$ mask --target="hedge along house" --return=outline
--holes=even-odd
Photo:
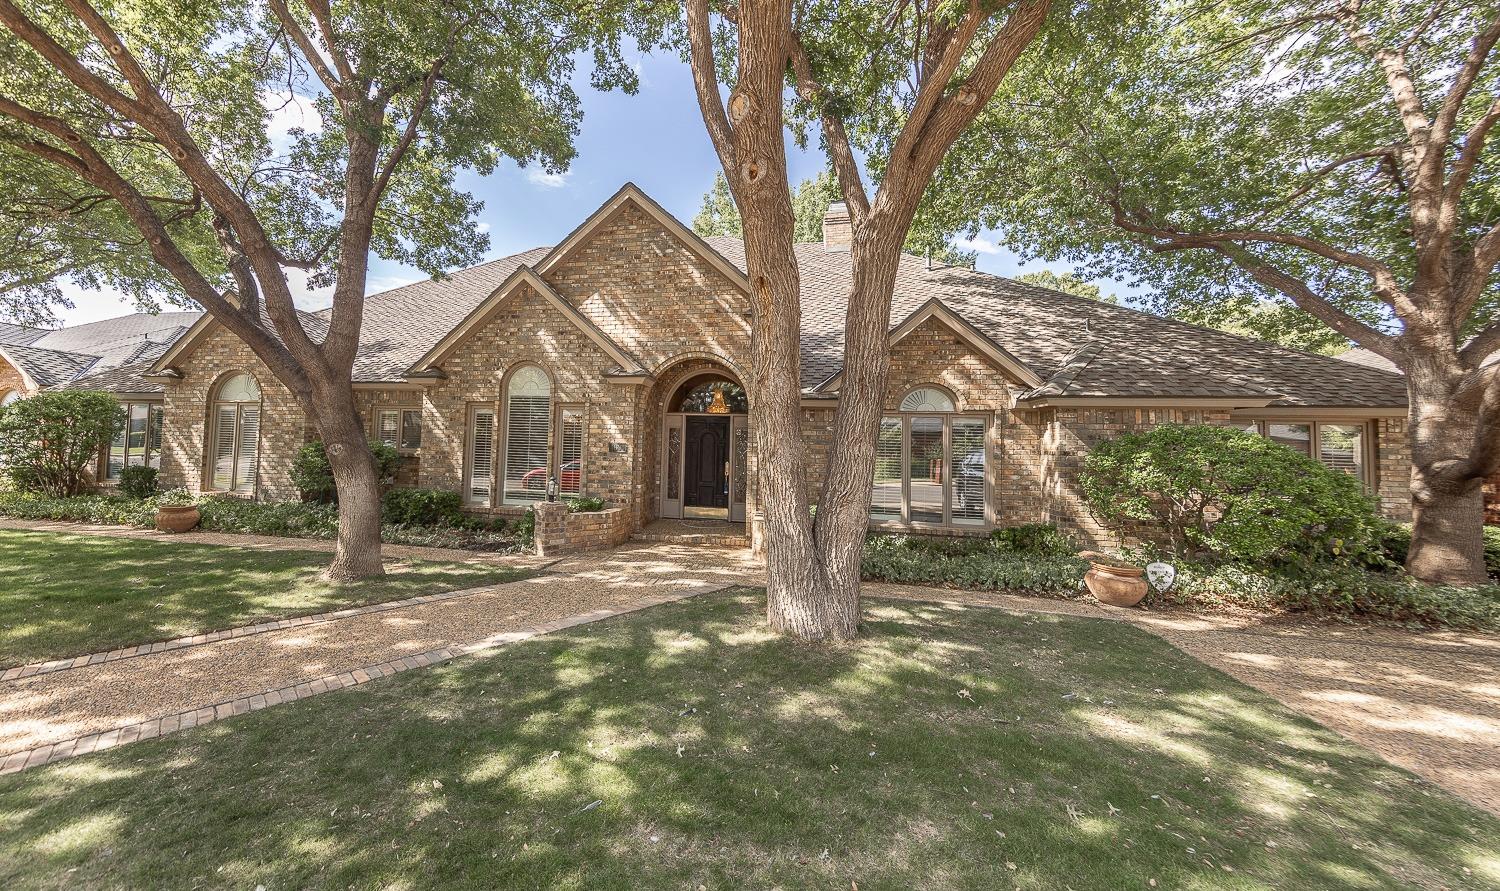
[[[742,244],[735,238],[699,238],[633,185],[626,185],[556,247],[540,248],[369,297],[354,383],[372,437],[394,443],[407,458],[398,484],[459,491],[473,513],[516,514],[548,493],[595,495],[625,509],[635,530],[659,518],[712,519],[756,528],[756,467],[776,456],[758,454],[749,430],[754,407],[744,396],[750,336]],[[1105,541],[1083,506],[1076,478],[1089,447],[1103,438],[1172,421],[1243,426],[1361,478],[1391,516],[1410,516],[1405,386],[1398,376],[962,269],[907,256],[901,262],[891,320],[892,365],[872,494],[872,526],[960,536],[1025,522],[1054,522],[1090,541]],[[164,485],[272,500],[296,498],[289,471],[294,452],[313,435],[294,399],[235,337],[205,315],[140,373],[162,391],[161,467]],[[842,380],[842,331],[850,269],[848,217],[834,204],[825,220],[823,242],[796,245],[803,287],[802,416],[816,494]]]

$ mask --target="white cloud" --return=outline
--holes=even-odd
[[[561,188],[565,186],[571,173],[567,172],[554,173],[537,166],[529,166],[525,168],[527,181],[539,187],[551,189]]]
[[[285,153],[290,147],[289,131],[295,127],[310,132],[320,131],[324,125],[321,116],[309,98],[285,91],[269,91],[261,94],[261,103],[271,115],[267,123],[267,132],[277,153]]]
[[[999,254],[1002,250],[997,244],[981,236],[977,236],[973,238],[956,240],[956,245],[961,248],[989,255]]]

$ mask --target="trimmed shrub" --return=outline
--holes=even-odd
[[[1376,540],[1382,526],[1374,502],[1354,477],[1328,468],[1265,437],[1221,426],[1171,424],[1101,442],[1087,457],[1079,482],[1091,512],[1102,525],[1122,533],[1144,523],[1146,536],[1159,529],[1177,556],[1212,555],[1244,561],[1280,560],[1299,563],[1331,557],[1365,556],[1377,552]]]
[[[238,533],[301,538],[328,539],[336,537],[338,526],[338,512],[335,505],[290,502],[276,503],[263,503],[225,496],[202,499],[199,506],[201,516],[200,527],[203,531]]]
[[[13,490],[0,491],[0,516],[24,519],[76,522],[100,525],[115,525],[148,527],[155,524],[155,503],[121,496],[104,496],[94,495],[59,498]]]
[[[1082,578],[1088,563],[1074,557],[1052,557],[1000,553],[984,540],[926,538],[895,535],[873,535],[867,538],[862,561],[862,574],[866,580],[988,590],[1047,597],[1072,598],[1080,595]]]
[[[1053,524],[1024,524],[994,530],[990,536],[991,543],[998,550],[1004,552],[1042,556],[1074,556],[1078,549],[1068,537]]]
[[[137,465],[124,467],[121,471],[118,482],[118,489],[121,494],[128,497],[139,499],[146,499],[156,494],[158,485],[158,469],[150,467]]]
[[[329,504],[337,502],[337,490],[324,445],[321,441],[314,441],[303,446],[294,457],[290,473],[291,478],[305,502]],[[388,444],[371,440],[369,447],[375,459],[378,481],[381,486],[388,486],[394,479],[402,458],[396,448]]]
[[[464,520],[461,494],[452,491],[429,489],[394,489],[385,493],[382,500],[382,517],[384,523],[407,526],[433,526],[437,525],[460,526]]]
[[[569,513],[599,512],[605,509],[606,505],[602,498],[591,496],[571,497],[564,499],[567,509]]]
[[[1375,572],[1348,565],[1319,564],[1294,572],[1269,572],[1232,564],[1213,566],[1185,563],[1179,565],[1176,584],[1164,594],[1151,594],[1157,600],[1181,606],[1214,608],[1237,607],[1261,610],[1280,610],[1353,618],[1371,618],[1434,626],[1487,629],[1500,628],[1500,584],[1460,589],[1423,583],[1402,572]]]
[[[97,459],[99,452],[112,442],[125,423],[125,412],[114,396],[105,392],[65,390],[41,393],[0,407],[0,466],[16,488],[57,498],[78,495],[89,487],[88,470]]]
[[[1500,526],[1485,526],[1484,530],[1485,542],[1485,564],[1490,577],[1500,583]]]

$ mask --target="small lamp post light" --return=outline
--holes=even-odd
[[[557,502],[559,493],[559,483],[557,477],[553,476],[548,479],[546,491],[548,502]]]

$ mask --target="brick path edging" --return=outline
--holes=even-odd
[[[404,671],[443,663],[460,657],[496,649],[542,635],[733,587],[715,584],[640,599],[621,606],[576,614],[514,631],[500,632],[479,640],[422,652],[280,688],[240,697],[165,716],[9,754],[0,763],[0,776],[150,738],[324,693],[359,685]],[[470,591],[417,597],[406,604],[474,593]]]
[[[319,624],[337,620],[484,593],[518,580],[511,581],[354,607],[208,632],[107,651],[11,667],[0,674],[0,683],[61,671],[184,648],[204,645],[227,639],[243,637],[301,626]]]

